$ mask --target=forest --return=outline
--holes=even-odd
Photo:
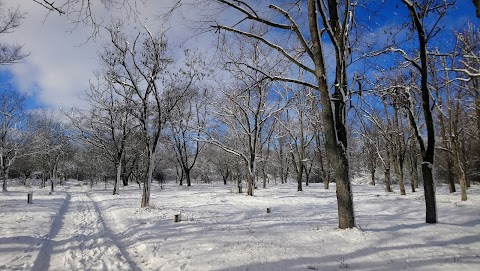
[[[0,168],[4,193],[9,190],[9,181],[13,179],[28,187],[37,179],[42,187],[53,190],[70,179],[107,186],[113,195],[119,194],[124,186],[138,186],[138,207],[149,208],[152,187],[169,183],[188,187],[203,183],[221,183],[235,186],[236,192],[250,196],[276,185],[294,182],[297,191],[308,190],[310,185],[320,183],[326,191],[334,183],[339,229],[356,228],[352,179],[368,176],[370,185],[404,196],[422,188],[426,223],[437,223],[436,186],[447,185],[449,194],[459,191],[459,201],[468,201],[469,188],[480,181],[480,19],[472,16],[467,23],[456,23],[455,17],[462,13],[462,8],[475,9],[474,2],[445,0],[359,1],[343,0],[274,1],[203,0],[199,1],[172,1],[171,6],[159,12],[158,24],[146,25],[140,20],[142,8],[148,8],[149,1],[65,1],[61,3],[32,0],[50,16],[65,16],[71,23],[89,27],[92,39],[101,36],[104,41],[98,54],[98,66],[92,68],[92,76],[82,98],[89,106],[54,110],[50,108],[28,108],[28,96],[10,85],[2,83],[0,91]],[[192,36],[208,39],[211,43],[210,52],[199,51],[186,39],[185,46],[171,45],[168,29],[162,29],[160,21],[174,25],[183,23],[192,30]],[[0,34],[5,39],[19,27],[27,14],[2,2]],[[30,57],[23,47],[1,40],[0,63],[7,69]],[[111,11],[110,16],[102,18],[95,14],[99,7]]]

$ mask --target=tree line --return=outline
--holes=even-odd
[[[390,193],[397,182],[400,195],[406,195],[408,182],[413,193],[423,183],[427,223],[437,223],[435,183],[446,181],[451,192],[455,192],[457,179],[461,190],[461,200],[467,200],[467,189],[478,177],[480,138],[480,104],[479,89],[480,67],[480,32],[475,22],[447,29],[448,15],[456,6],[455,1],[426,0],[401,2],[316,0],[271,2],[216,0],[194,2],[178,1],[163,19],[171,19],[195,7],[202,16],[197,31],[207,31],[216,37],[216,53],[214,57],[189,49],[179,50],[170,47],[167,33],[144,25],[131,31],[124,20],[116,20],[104,26],[88,19],[86,24],[95,24],[95,33],[109,36],[99,56],[100,62],[84,96],[90,107],[85,109],[75,108],[65,113],[65,121],[58,121],[48,112],[18,110],[25,101],[8,98],[9,94],[22,98],[12,89],[2,91],[2,163],[5,190],[8,176],[13,171],[25,176],[38,171],[54,180],[58,176],[113,179],[113,194],[119,193],[119,186],[136,182],[142,189],[141,207],[148,207],[153,179],[175,178],[179,184],[190,186],[193,179],[207,182],[221,178],[224,183],[235,182],[239,192],[252,196],[258,187],[294,178],[299,192],[312,181],[322,181],[325,189],[335,182],[340,229],[355,227],[355,221],[351,179],[360,172],[368,172],[372,186],[382,183]],[[64,10],[44,0],[43,6],[60,13]],[[400,13],[394,24],[386,24],[388,15]],[[383,178],[378,177],[378,170],[383,172]]]

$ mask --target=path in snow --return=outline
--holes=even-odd
[[[45,241],[39,254],[35,261],[33,270],[139,270],[126,251],[117,242],[108,229],[96,204],[85,192],[76,192],[74,193],[69,193],[57,216],[53,222],[48,239]]]

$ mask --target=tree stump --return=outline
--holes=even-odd
[[[181,214],[175,214],[174,217],[174,222],[176,223],[181,221]]]
[[[32,204],[33,202],[33,192],[29,192],[27,195],[27,204]]]

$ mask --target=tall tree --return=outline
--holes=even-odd
[[[355,226],[353,199],[350,182],[349,165],[347,150],[346,106],[348,87],[347,67],[351,51],[349,43],[353,25],[353,17],[355,6],[351,1],[321,0],[309,0],[305,2],[296,1],[276,4],[272,3],[268,6],[268,10],[260,10],[260,5],[244,1],[216,0],[215,2],[228,10],[234,10],[243,17],[233,27],[217,22],[212,26],[218,29],[257,40],[279,53],[294,66],[303,70],[307,73],[306,80],[297,79],[293,76],[279,76],[266,73],[271,79],[301,84],[318,90],[322,113],[326,149],[329,155],[335,173],[339,220],[339,229],[351,228]],[[335,58],[335,67],[334,72],[330,73],[326,63],[326,39],[333,45]],[[271,31],[264,32],[259,34],[246,30],[244,26],[249,23],[258,24]],[[284,43],[272,41],[281,39],[275,39],[270,36],[272,32],[285,34],[288,38],[283,39]],[[327,76],[333,73],[335,79],[330,81]]]
[[[111,43],[101,55],[105,70],[107,81],[111,83],[116,93],[126,100],[130,108],[131,113],[139,123],[141,134],[145,147],[147,165],[143,182],[143,191],[141,203],[141,207],[148,207],[150,203],[151,186],[157,150],[161,133],[170,117],[171,112],[176,105],[184,96],[193,78],[187,77],[186,85],[174,87],[169,80],[166,67],[172,62],[166,55],[167,40],[164,35],[153,35],[147,27],[143,27],[143,31],[138,33],[136,37],[129,41],[128,36],[121,32],[122,24],[117,24],[107,29],[110,35]]]
[[[34,156],[38,159],[40,159],[40,166],[39,170],[43,171],[44,177],[42,187],[46,184],[47,178],[50,179],[53,191],[54,186],[58,179],[58,174],[60,165],[68,150],[69,145],[70,145],[69,128],[66,124],[58,120],[58,116],[51,110],[40,110],[29,114],[29,121],[31,129],[34,133],[35,143],[37,145],[35,149]]]
[[[68,115],[73,125],[79,132],[79,139],[84,141],[105,153],[112,162],[116,171],[113,193],[115,195],[119,193],[119,185],[121,181],[122,167],[122,161],[125,155],[127,142],[130,134],[136,124],[133,120],[129,111],[130,109],[125,99],[115,93],[114,89],[110,82],[105,78],[105,74],[98,73],[96,76],[97,81],[91,81],[89,89],[86,92],[86,99],[90,107],[86,110],[75,109],[73,113]]]
[[[303,190],[302,186],[303,174],[307,169],[306,164],[308,158],[307,149],[314,139],[314,133],[312,123],[308,116],[313,116],[312,112],[314,103],[312,89],[307,90],[304,86],[300,86],[298,90],[294,90],[291,105],[284,113],[286,122],[284,123],[278,120],[278,123],[280,123],[286,131],[290,149],[291,160],[295,174],[296,172],[297,187],[297,191],[301,191]]]
[[[437,223],[434,175],[435,131],[430,97],[428,55],[429,49],[428,42],[436,36],[442,28],[438,26],[440,22],[445,16],[447,11],[454,3],[450,1],[430,0],[418,1],[402,0],[409,13],[413,28],[418,40],[418,46],[419,60],[415,57],[409,56],[404,50],[398,49],[391,49],[394,51],[400,52],[407,62],[416,69],[420,76],[420,87],[423,115],[427,132],[427,138],[426,143],[423,138],[418,124],[414,117],[412,110],[408,110],[409,119],[420,147],[422,159],[422,172],[424,187],[426,210],[426,223]]]
[[[25,119],[24,109],[25,103],[25,96],[13,89],[2,89],[0,91],[0,166],[0,170],[3,180],[3,191],[7,191],[7,182],[9,170],[17,158],[21,155],[25,145],[24,145],[26,138],[22,131],[22,123]]]
[[[200,139],[201,135],[201,127],[205,127],[206,117],[207,119],[206,108],[206,97],[202,97],[202,94],[197,91],[190,91],[188,95],[190,99],[184,103],[177,105],[177,107],[173,109],[172,115],[174,115],[167,125],[169,131],[167,136],[170,140],[175,154],[176,159],[181,171],[180,185],[183,185],[183,179],[187,181],[187,186],[191,186],[191,172],[196,163],[200,150],[204,143],[202,143]]]

